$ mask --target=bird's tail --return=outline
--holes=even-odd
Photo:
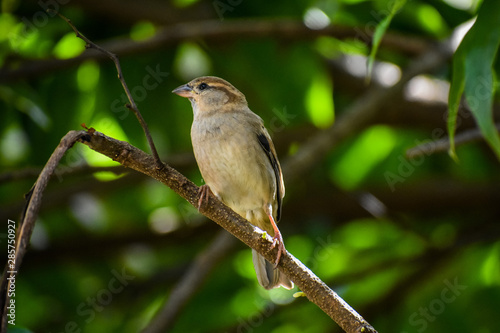
[[[281,286],[287,289],[293,289],[293,284],[289,278],[284,275],[262,256],[252,249],[253,262],[259,284],[266,289],[276,288]]]

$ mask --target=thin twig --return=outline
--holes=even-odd
[[[61,159],[67,150],[72,147],[75,142],[87,136],[87,133],[83,131],[71,131],[62,138],[60,143],[51,156],[43,169],[33,187],[27,196],[26,206],[18,226],[16,236],[14,263],[7,261],[2,277],[0,293],[1,293],[0,305],[1,321],[0,332],[6,332],[7,326],[7,308],[10,298],[7,292],[15,279],[27,249],[42,200],[43,193],[49,181]]]
[[[406,151],[406,158],[412,158],[419,157],[423,155],[429,155],[440,152],[447,152],[450,148],[449,136],[435,141],[431,141],[420,144],[418,146],[411,148]],[[481,140],[485,140],[479,128],[474,128],[456,134],[455,139],[455,146],[457,147],[464,144]],[[496,128],[500,133],[500,124],[496,124]]]
[[[162,164],[147,125],[142,116],[134,100],[126,82],[124,78],[122,70],[119,61],[118,57],[113,53],[101,47],[93,42],[81,33],[68,18],[58,12],[51,9],[47,9],[48,12],[56,14],[68,23],[68,24],[73,30],[78,38],[82,39],[86,44],[85,48],[93,48],[104,54],[111,59],[114,63],[118,74],[118,78],[121,83],[129,101],[129,104],[126,104],[126,107],[134,112],[140,124],[143,129],[155,161],[156,166],[160,168]]]

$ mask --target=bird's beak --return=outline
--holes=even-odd
[[[172,91],[174,93],[182,97],[189,98],[190,98],[194,97],[194,93],[191,87],[186,84],[181,86],[180,86]]]

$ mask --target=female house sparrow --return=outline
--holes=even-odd
[[[173,93],[189,99],[193,107],[194,118],[191,130],[191,136],[195,157],[203,178],[210,189],[220,200],[250,222],[274,237],[273,246],[278,246],[277,266],[281,255],[285,250],[282,238],[276,223],[280,219],[282,199],[284,195],[284,186],[281,168],[277,158],[274,146],[261,118],[249,109],[244,95],[228,82],[218,77],[207,76],[195,79],[175,89]],[[281,286],[288,289],[293,288],[293,283],[253,249],[253,261],[259,283],[266,289],[270,289]],[[207,190],[206,186],[201,188]]]

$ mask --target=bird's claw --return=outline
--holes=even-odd
[[[274,268],[278,268],[277,267],[280,261],[283,252],[284,253],[286,251],[284,245],[282,238],[280,233],[279,233],[273,237],[273,241],[271,245],[271,249],[274,249],[277,245],[278,247],[278,252],[277,257],[274,263]]]
[[[210,187],[207,185],[202,185],[199,189],[199,194],[198,207],[197,207],[200,212],[200,210],[202,205],[204,201],[208,199],[209,194],[211,191]]]

